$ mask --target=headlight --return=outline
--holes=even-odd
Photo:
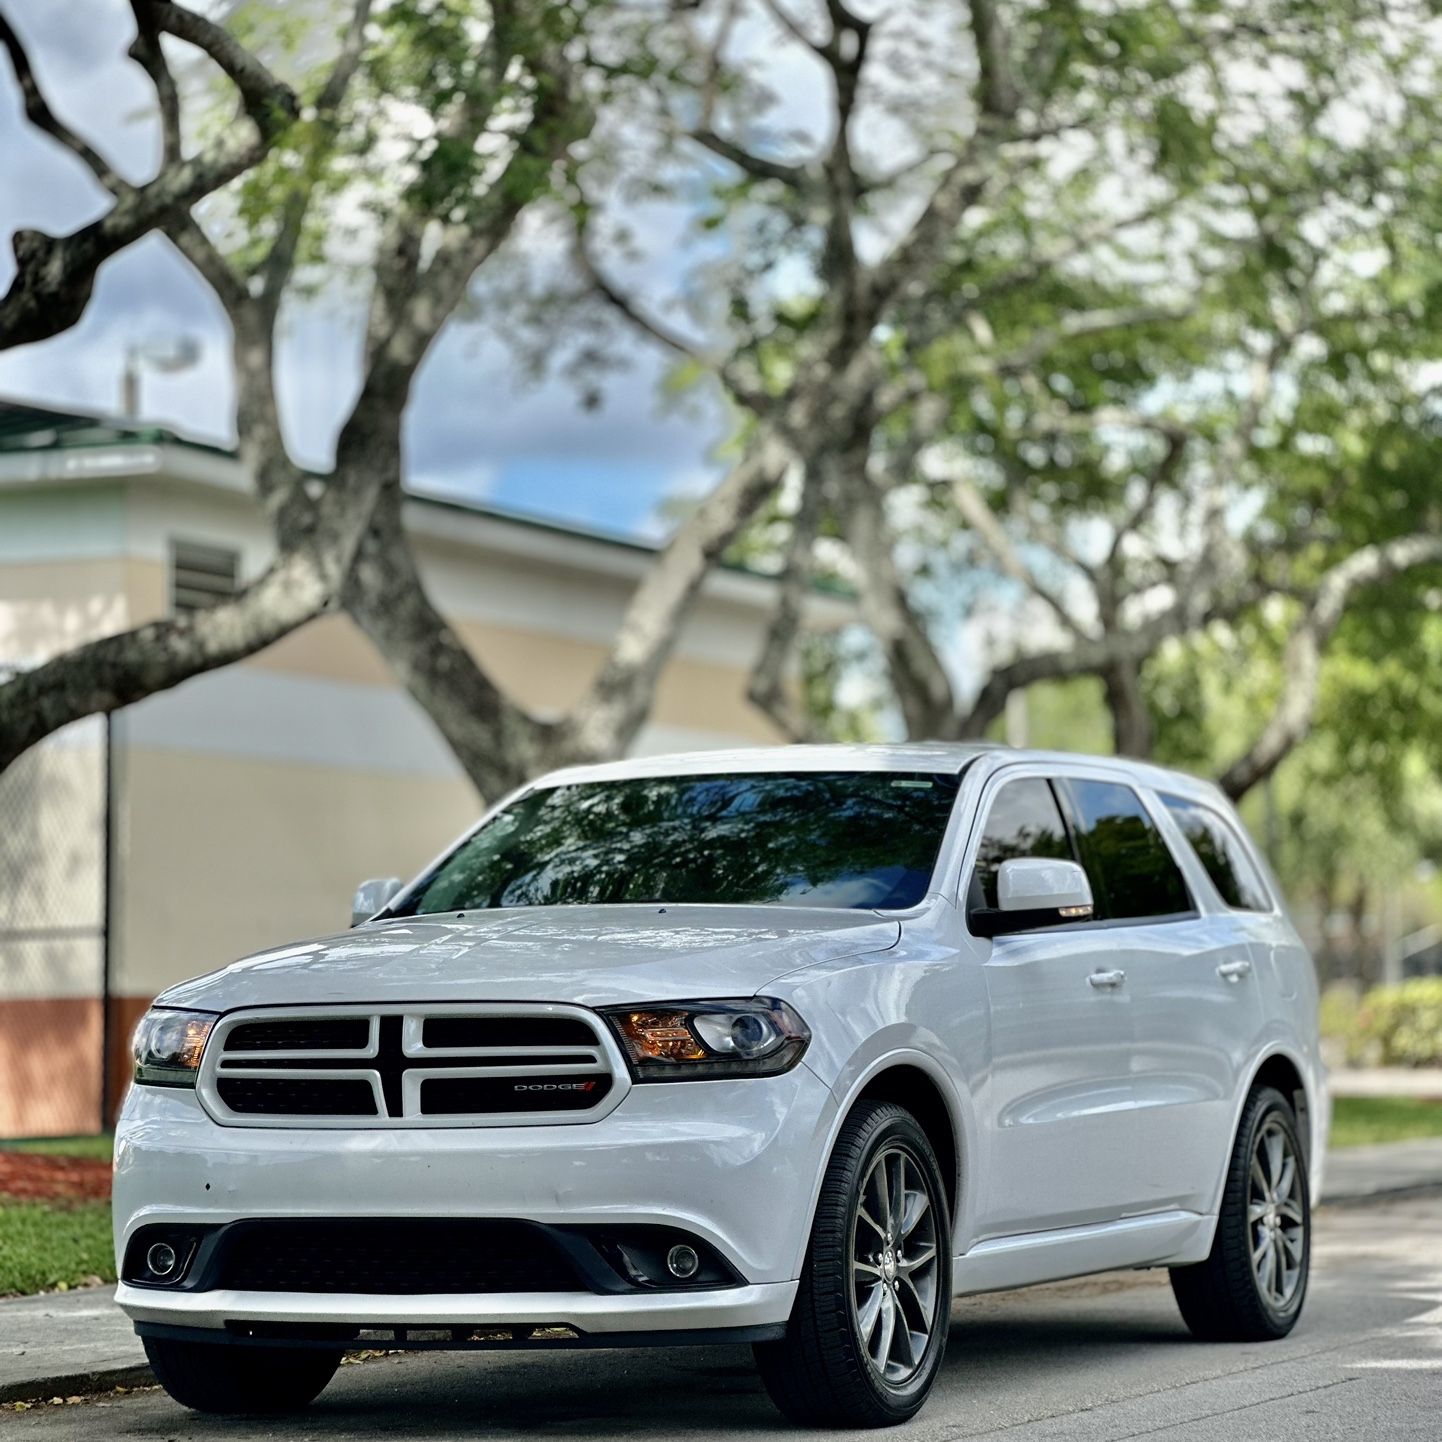
[[[637,1082],[749,1076],[770,1076],[786,1072],[799,1061],[811,1037],[802,1019],[784,1002],[771,998],[750,999],[651,1004],[605,1009],[603,1013],[618,1038]]]
[[[218,1015],[212,1013],[155,1007],[144,1014],[133,1035],[134,1079],[137,1083],[181,1087],[194,1087],[203,1052]]]

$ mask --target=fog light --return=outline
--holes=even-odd
[[[178,1257],[174,1248],[167,1242],[157,1242],[149,1247],[146,1253],[146,1266],[153,1276],[164,1278],[169,1276],[174,1272],[178,1262]]]
[[[673,1246],[668,1252],[666,1258],[666,1266],[671,1275],[681,1280],[686,1280],[694,1276],[699,1269],[700,1259],[695,1249],[685,1244]]]

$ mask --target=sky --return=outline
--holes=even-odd
[[[575,386],[561,378],[533,381],[494,334],[477,324],[444,334],[417,379],[407,417],[408,483],[414,488],[478,499],[608,531],[655,538],[668,527],[665,498],[701,493],[719,477],[712,453],[725,428],[717,405],[667,406],[659,393],[668,358],[643,342],[625,343],[626,368],[608,377],[599,408],[582,408]],[[234,440],[228,328],[215,297],[165,240],[154,235],[105,265],[86,315],[74,330],[46,342],[0,353],[0,396],[102,414],[117,414],[127,346],[191,335],[201,343],[200,363],[178,374],[143,371],[140,416],[199,438],[228,444]],[[124,53],[133,33],[125,0],[0,0],[0,9],[22,35],[51,106],[126,176],[139,181],[153,172],[158,141],[149,82]],[[0,58],[0,288],[12,278],[9,236],[22,226],[64,234],[100,214],[109,201],[82,164],[26,122],[8,62]],[[356,313],[339,301],[321,299],[287,309],[278,368],[287,438],[298,461],[323,468],[355,382]],[[667,227],[659,227],[655,243],[668,242]]]

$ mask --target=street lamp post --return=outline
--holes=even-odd
[[[124,419],[133,421],[139,418],[141,397],[141,373],[144,366],[162,373],[173,374],[198,364],[202,349],[200,341],[194,335],[184,334],[174,337],[149,340],[131,344],[126,347],[121,387],[121,414]]]

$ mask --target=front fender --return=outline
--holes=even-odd
[[[777,991],[806,1018],[814,1034],[804,1062],[828,1087],[836,1103],[822,1154],[829,1159],[843,1122],[869,1084],[888,1068],[911,1066],[925,1075],[943,1101],[949,1119],[957,1165],[953,1235],[956,1250],[964,1250],[972,1236],[977,1192],[975,1181],[984,1162],[973,1100],[985,1080],[991,1046],[983,976],[973,957],[912,932],[896,950],[824,972],[802,973]],[[822,1180],[818,1174],[813,1191],[812,1216]]]

